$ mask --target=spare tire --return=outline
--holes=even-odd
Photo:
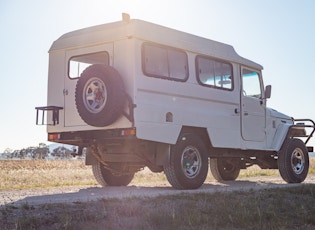
[[[117,70],[110,66],[96,64],[88,67],[83,71],[77,83],[76,88],[75,95],[76,107],[81,118],[89,125],[99,127],[107,126],[115,122],[122,114],[125,102],[125,93],[122,79]]]

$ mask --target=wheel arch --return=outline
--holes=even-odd
[[[212,148],[211,140],[209,136],[206,128],[198,127],[187,126],[183,126],[181,129],[180,133],[178,138],[180,138],[182,134],[187,133],[192,133],[198,135],[202,140],[208,149]]]
[[[289,131],[292,124],[282,123],[284,124],[279,125],[278,128],[277,128],[271,145],[271,149],[277,151],[277,152],[280,151],[280,150],[288,137]]]
[[[187,126],[183,126],[180,131],[178,135],[177,140],[175,144],[178,143],[179,139],[181,138],[183,134],[191,133],[197,135],[201,138],[207,149],[213,148],[212,147],[211,142],[208,135],[206,128],[196,127]],[[171,144],[167,143],[158,143],[157,148],[157,153],[158,157],[157,162],[158,165],[168,166],[170,163],[170,150]]]

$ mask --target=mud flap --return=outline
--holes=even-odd
[[[99,162],[98,161],[94,156],[91,151],[93,151],[89,148],[86,148],[86,154],[85,161],[85,165],[95,165]]]
[[[160,143],[158,143],[157,148],[156,165],[161,166],[165,166],[163,167],[169,166],[170,162],[170,144]]]

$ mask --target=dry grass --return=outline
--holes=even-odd
[[[0,162],[0,189],[17,188],[25,188],[48,187],[74,185],[93,185],[97,184],[91,171],[91,167],[85,166],[84,161],[80,160],[11,160],[4,160]]]
[[[34,188],[39,188],[63,186],[89,185],[94,186],[98,184],[93,175],[91,166],[86,166],[84,160],[0,160],[0,189],[11,189]],[[144,184],[153,183],[157,181],[166,181],[165,173],[152,173],[150,170],[146,169],[137,173],[131,184],[135,184],[139,185]]]
[[[85,166],[84,160],[2,160],[0,163],[0,189],[6,189],[37,188],[63,186],[86,185],[94,186],[98,184],[94,178],[92,173],[91,166]],[[135,174],[135,177],[131,184],[137,185],[160,182],[168,183],[164,174],[165,173],[152,173],[150,170],[146,169]],[[262,170],[257,166],[253,166],[245,170],[241,170],[239,178],[259,176],[270,176],[279,175],[278,170]],[[315,158],[311,158],[310,169],[308,173],[315,174]],[[206,181],[212,181],[214,180],[210,172]]]

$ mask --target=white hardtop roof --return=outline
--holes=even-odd
[[[61,50],[92,46],[129,38],[137,38],[145,41],[149,41],[190,51],[195,53],[202,54],[225,60],[226,60],[242,64],[257,69],[263,69],[262,66],[254,62],[244,58],[238,55],[232,46],[212,40],[200,37],[187,33],[172,29],[145,21],[136,19],[133,19],[129,21],[122,21],[114,22],[82,29],[70,32],[63,35],[53,43],[49,51],[50,52]]]

